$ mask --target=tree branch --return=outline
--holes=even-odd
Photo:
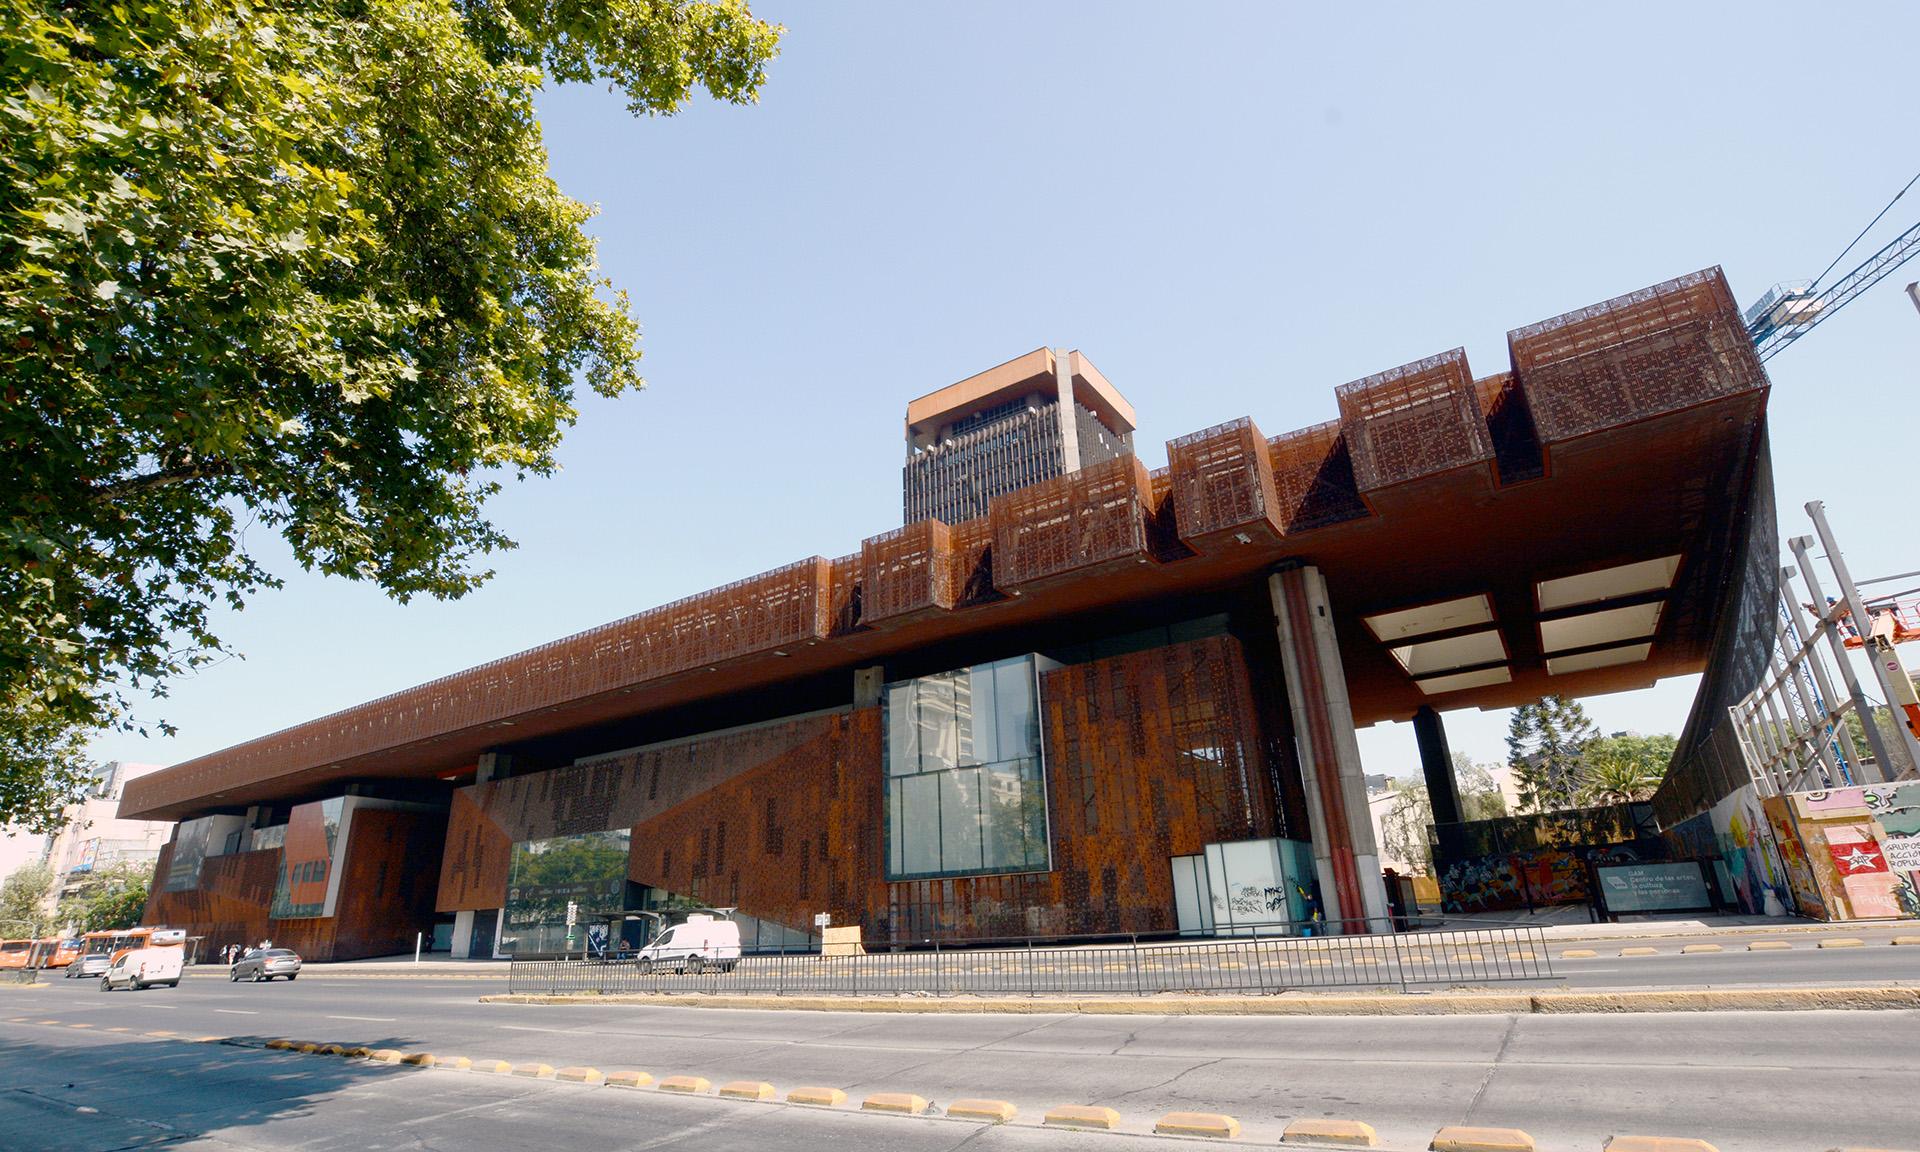
[[[223,460],[212,459],[195,461],[107,483],[90,485],[90,499],[112,501],[183,483],[230,474],[233,466]]]

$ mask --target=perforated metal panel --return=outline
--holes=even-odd
[[[862,543],[862,618],[875,624],[932,610],[951,610],[959,599],[949,526],[937,519],[927,519],[868,539]]]
[[[1257,532],[1262,539],[1276,539],[1282,531],[1268,442],[1251,420],[1243,417],[1167,443],[1175,517],[1181,538],[1198,551],[1206,551],[1230,538]]]
[[[1358,489],[1365,493],[1490,460],[1493,452],[1463,348],[1458,348],[1342,385],[1337,392],[1343,430],[1351,452]]]
[[[1542,439],[1548,444],[1768,385],[1768,380],[1722,271],[1716,266],[1509,332],[1510,355]]]
[[[1116,562],[1148,559],[1147,519],[1151,509],[1150,481],[1145,466],[1134,456],[1113,459],[995,499],[991,506],[995,584],[1003,590]]]
[[[1287,534],[1295,534],[1370,515],[1356,488],[1351,455],[1342,432],[1340,421],[1335,420],[1273,438],[1268,444],[1277,503],[1277,516]]]

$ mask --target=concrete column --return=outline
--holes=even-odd
[[[1276,621],[1324,911],[1331,925],[1343,931],[1387,930],[1388,905],[1372,828],[1347,688],[1323,577],[1316,567],[1297,564],[1269,576],[1269,590]],[[1356,922],[1342,927],[1342,919]]]
[[[1080,470],[1080,454],[1078,440],[1077,415],[1074,398],[1072,381],[1071,354],[1067,349],[1055,349],[1052,353],[1055,359],[1057,400],[1061,430],[1063,473],[1070,474]]]
[[[1423,705],[1414,715],[1414,729],[1430,800],[1435,824],[1457,824],[1461,820],[1456,779],[1454,775],[1451,755],[1442,721],[1438,713],[1430,706]]]
[[[455,919],[451,941],[451,956],[456,959],[469,959],[474,913],[470,909],[455,912]]]
[[[483,783],[494,779],[503,778],[510,775],[512,771],[512,756],[507,753],[491,751],[480,754],[477,762],[475,783]]]
[[[884,682],[884,666],[875,665],[854,670],[854,708],[877,707],[882,701]]]

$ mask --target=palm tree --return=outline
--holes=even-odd
[[[1651,770],[1641,761],[1634,758],[1597,751],[1589,754],[1582,766],[1580,782],[1583,799],[1589,804],[1622,804],[1645,800],[1655,791],[1661,780],[1660,774]]]

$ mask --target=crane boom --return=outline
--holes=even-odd
[[[1747,311],[1749,335],[1763,361],[1811,331],[1827,317],[1887,276],[1920,251],[1920,224],[1916,224],[1852,271],[1815,296],[1809,285],[1778,285]]]

